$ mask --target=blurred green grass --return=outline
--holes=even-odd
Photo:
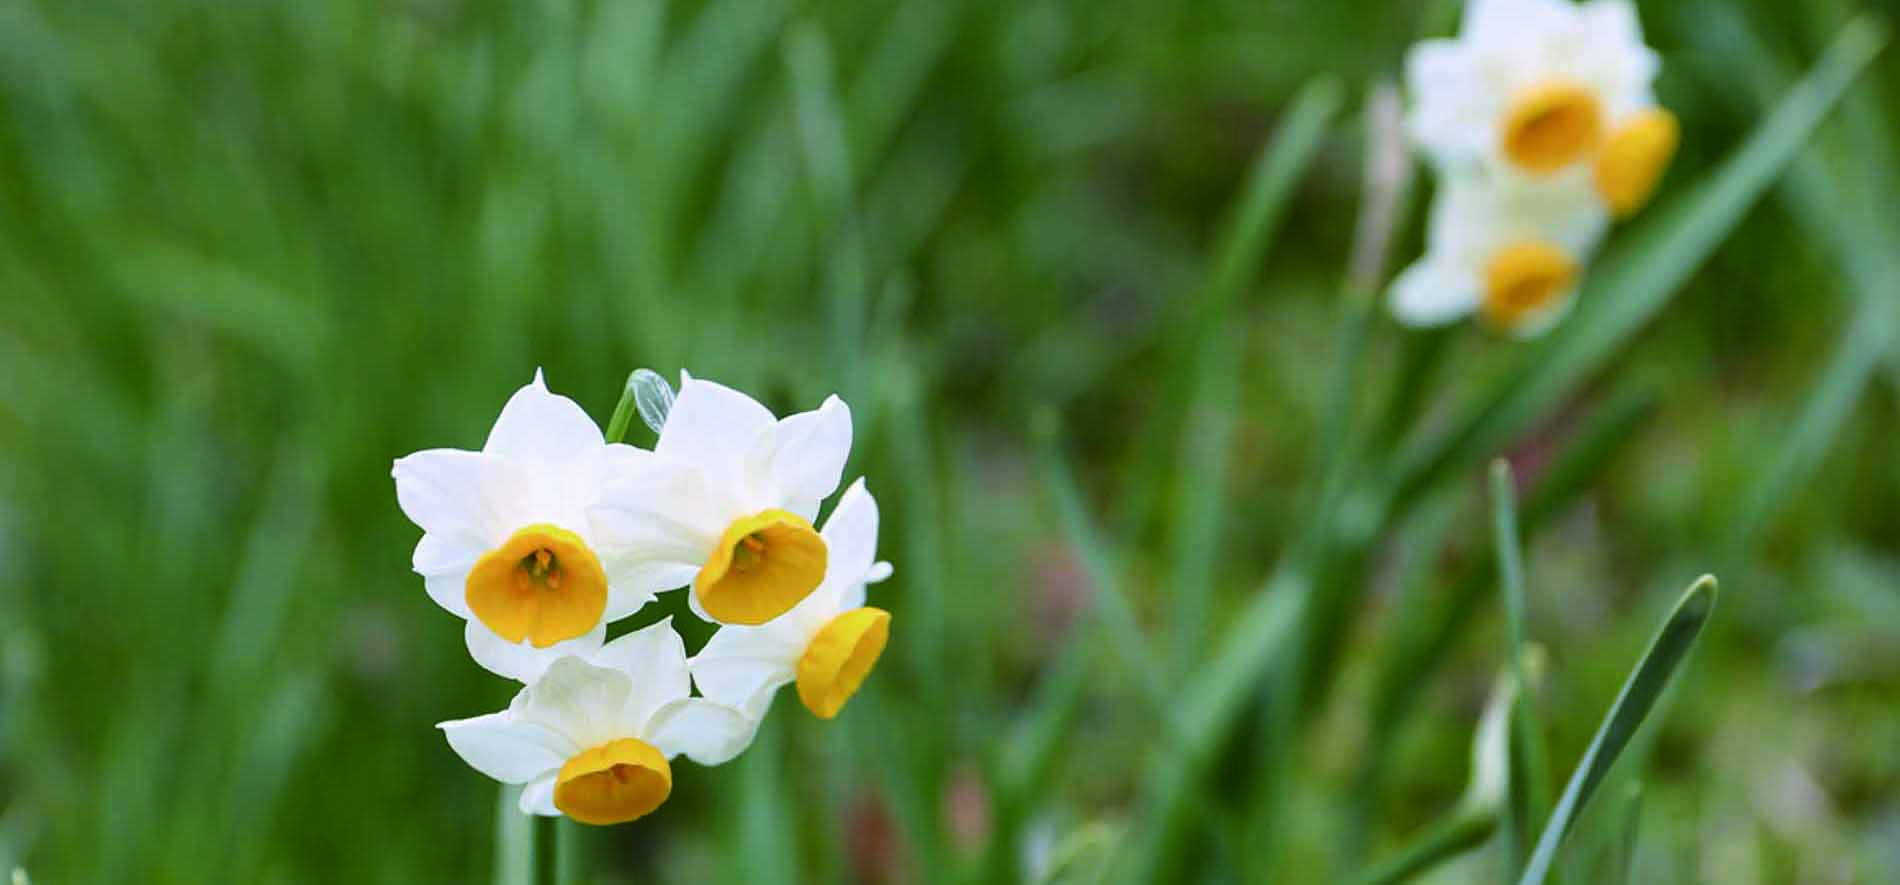
[[[490,870],[495,785],[464,768],[430,725],[502,706],[509,686],[478,671],[407,565],[417,533],[395,508],[389,460],[425,446],[476,447],[501,402],[538,367],[604,423],[631,368],[680,369],[750,389],[784,412],[842,392],[859,421],[852,467],[883,500],[896,635],[866,694],[830,725],[781,705],[755,750],[725,769],[684,768],[664,814],[581,839],[603,878],[766,882],[932,880],[1000,845],[987,822],[1022,824],[1021,853],[1088,858],[1136,818],[1143,769],[1171,750],[1146,704],[1148,679],[1176,687],[1312,519],[1327,428],[1364,147],[1357,109],[1372,78],[1395,76],[1405,45],[1446,21],[1447,3],[720,2],[72,3],[0,1],[0,835],[0,866],[27,863],[43,881],[470,881]],[[1530,632],[1553,660],[1539,709],[1561,781],[1686,576],[1720,571],[1725,606],[1647,756],[1638,867],[1644,880],[1870,880],[1900,869],[1900,414],[1900,227],[1893,218],[1900,62],[1883,56],[1778,187],[1610,365],[1505,449],[1528,478],[1638,388],[1654,399],[1526,546]],[[1346,611],[1340,652],[1293,735],[1267,709],[1225,743],[1173,875],[1216,879],[1248,868],[1257,743],[1289,741],[1297,777],[1274,779],[1276,871],[1295,880],[1341,874],[1423,826],[1462,790],[1470,730],[1505,646],[1503,612],[1489,594],[1392,733],[1368,734],[1381,656],[1408,616],[1450,599],[1489,546],[1478,470],[1439,485],[1375,547]],[[1642,5],[1686,139],[1664,198],[1716,167],[1848,18],[1854,3],[1707,2]],[[1324,74],[1345,85],[1345,105],[1292,190],[1268,251],[1222,267],[1222,238],[1254,162],[1305,83]],[[1422,425],[1441,429],[1529,348],[1465,331],[1446,336]],[[1375,316],[1360,371],[1377,398],[1406,367],[1407,335]],[[1113,584],[1145,645],[1071,628],[1093,593]],[[1005,796],[1010,757],[1043,724],[1053,744],[1043,789]],[[1051,456],[1073,473],[1074,502],[1048,494]],[[1376,793],[1359,776],[1364,748],[1381,747]],[[1235,287],[1211,322],[1196,313],[1218,285]],[[1417,253],[1415,223],[1395,249],[1400,262]],[[1079,515],[1105,548],[1075,543]],[[1010,876],[1016,851],[979,871]]]

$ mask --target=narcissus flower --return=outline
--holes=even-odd
[[[827,521],[822,534],[831,554],[823,582],[813,593],[782,616],[761,626],[722,627],[691,662],[692,675],[704,696],[738,708],[755,721],[764,715],[777,689],[794,682],[801,701],[819,718],[834,718],[868,675],[886,646],[890,617],[885,610],[865,606],[866,585],[890,576],[890,564],[874,560],[879,521],[876,503],[860,479],[849,487]]]
[[[1546,331],[1568,308],[1581,278],[1583,266],[1608,227],[1608,215],[1589,192],[1587,183],[1575,177],[1545,182],[1470,174],[1444,180],[1432,208],[1426,255],[1393,281],[1391,309],[1403,323],[1422,326],[1445,324],[1475,312],[1491,327],[1521,337]]]
[[[616,639],[586,657],[568,656],[558,659],[514,698],[507,711],[439,724],[454,751],[480,772],[505,783],[526,784],[519,805],[526,814],[565,815],[588,825],[628,822],[652,812],[669,797],[673,781],[669,760],[682,754],[704,765],[722,764],[743,750],[756,727],[736,710],[690,694],[690,682],[683,645],[668,620]]]
[[[682,386],[655,444],[656,469],[622,476],[591,513],[604,538],[626,553],[622,563],[641,592],[650,593],[690,585],[692,610],[713,621],[756,626],[784,614],[818,587],[827,572],[828,545],[811,523],[822,501],[836,490],[852,441],[850,409],[833,395],[817,410],[777,419],[766,408],[740,392],[682,373]]]
[[[1651,89],[1661,62],[1644,44],[1637,15],[1628,0],[1598,0],[1580,5],[1564,0],[1471,0],[1457,39],[1426,41],[1414,47],[1407,60],[1407,80],[1415,104],[1407,125],[1415,141],[1449,174],[1475,167],[1533,177],[1577,175],[1592,183],[1599,198],[1618,216],[1634,212],[1648,200],[1677,146],[1679,134],[1675,117],[1656,105]]]
[[[400,507],[424,532],[412,561],[433,601],[467,621],[465,640],[472,656],[484,669],[526,682],[563,654],[585,653],[601,645],[607,623],[634,614],[653,594],[625,578],[625,568],[598,543],[586,513],[610,478],[637,470],[652,455],[629,446],[606,443],[599,428],[574,401],[548,392],[538,371],[533,382],[517,391],[505,405],[480,452],[436,448],[396,460],[393,470]]]

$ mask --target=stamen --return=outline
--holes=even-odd
[[[606,606],[606,578],[598,559],[577,534],[555,526],[543,524],[523,528],[477,562],[466,580],[465,596],[472,614],[497,634],[510,642],[531,641],[538,649],[584,635],[596,625]]]

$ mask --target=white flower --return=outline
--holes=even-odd
[[[1637,16],[1628,0],[1596,0],[1579,6],[1566,0],[1471,0],[1458,39],[1423,41],[1407,57],[1407,84],[1415,103],[1407,124],[1412,137],[1446,172],[1461,173],[1478,167],[1494,173],[1538,177],[1589,169],[1600,197],[1616,214],[1629,214],[1646,202],[1674,151],[1679,135],[1674,117],[1656,105],[1651,89],[1661,62],[1644,44]]]
[[[1591,194],[1583,175],[1561,175],[1545,181],[1468,174],[1445,179],[1432,207],[1426,254],[1393,282],[1390,307],[1400,321],[1417,326],[1441,325],[1476,312],[1491,326],[1521,337],[1547,330],[1569,308],[1585,263],[1608,227],[1608,215]]]
[[[762,626],[722,627],[690,663],[694,680],[705,696],[739,709],[756,722],[763,716],[778,688],[796,681],[799,697],[816,716],[828,719],[836,715],[873,668],[887,641],[890,615],[879,608],[864,607],[866,584],[883,580],[892,572],[888,563],[874,561],[879,519],[876,503],[860,479],[848,488],[827,521],[822,534],[831,553],[828,571],[820,587],[786,614]]]
[[[446,449],[421,451],[396,461],[393,468],[399,504],[406,515],[426,532],[414,552],[413,563],[433,601],[467,621],[464,637],[472,657],[487,670],[526,682],[561,655],[588,652],[602,644],[607,624],[636,612],[653,594],[631,583],[598,543],[586,513],[612,476],[638,471],[652,455],[624,444],[607,445],[600,430],[575,402],[548,392],[538,371],[532,383],[515,392],[503,409],[480,452]]]
[[[672,776],[668,760],[682,754],[704,765],[718,765],[736,756],[748,743],[755,726],[737,711],[705,699],[689,697],[690,684],[683,644],[668,619],[605,644],[586,659],[569,655],[553,662],[540,677],[519,692],[506,711],[439,724],[454,751],[479,772],[506,783],[526,785],[519,804],[526,814],[565,815],[586,824],[609,824],[633,820],[655,810],[670,795]]]
[[[757,625],[785,613],[818,586],[826,572],[826,544],[811,523],[822,501],[837,488],[851,446],[852,428],[849,408],[834,395],[817,410],[777,419],[763,406],[738,391],[682,373],[682,386],[655,446],[657,469],[623,477],[591,512],[604,538],[625,555],[616,561],[643,594],[692,585],[692,610],[716,622]]]

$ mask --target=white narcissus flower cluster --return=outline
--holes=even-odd
[[[865,586],[889,576],[892,567],[876,560],[877,507],[860,478],[840,498],[821,533],[813,524],[823,503],[839,486],[853,437],[849,409],[834,395],[818,409],[780,419],[743,393],[685,374],[653,452],[610,441],[576,403],[548,391],[539,373],[507,402],[481,451],[431,449],[397,460],[393,470],[402,511],[425,532],[413,559],[431,600],[466,621],[465,643],[479,666],[525,685],[506,711],[441,724],[452,748],[476,769],[502,782],[522,785],[521,810],[599,825],[633,820],[655,810],[671,793],[671,758],[681,755],[710,766],[732,759],[749,744],[779,687],[796,682],[801,700],[821,719],[834,717],[871,672],[888,639],[889,613],[864,606]],[[606,642],[608,624],[634,615],[659,593],[688,587],[690,610],[721,627],[691,663],[669,618]]]
[[[1431,216],[1426,255],[1394,281],[1390,305],[1401,322],[1436,326],[1476,313],[1491,327],[1520,336],[1536,335],[1552,326],[1569,307],[1588,261],[1614,218],[1630,215],[1647,203],[1677,147],[1679,132],[1675,117],[1656,104],[1651,88],[1661,62],[1644,44],[1636,13],[1629,0],[1470,0],[1456,39],[1428,40],[1413,47],[1406,64],[1411,103],[1407,133],[1438,173],[1441,188]]]

